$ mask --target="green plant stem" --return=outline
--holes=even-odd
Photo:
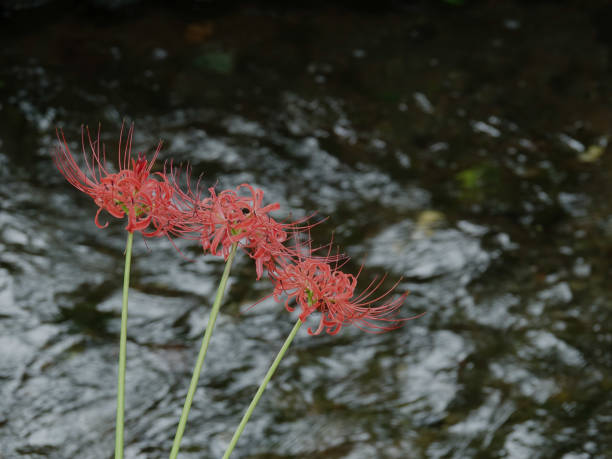
[[[128,232],[125,254],[124,283],[123,286],[122,305],[120,339],[117,398],[116,424],[115,459],[123,459],[124,433],[125,386],[126,360],[127,324],[128,300],[131,260],[133,237],[133,232]]]
[[[180,445],[187,421],[190,409],[209,344],[215,323],[224,294],[233,260],[236,252],[237,244],[233,244],[230,251],[211,311],[210,315],[196,363],[189,388],[175,436],[170,456],[171,459],[176,459],[179,451]]]
[[[222,459],[228,459],[230,456],[252,413],[273,375],[302,324],[302,320],[298,319],[291,332],[285,341],[283,345],[265,376],[255,395],[243,417]]]

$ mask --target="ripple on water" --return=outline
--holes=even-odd
[[[444,418],[448,407],[455,397],[459,387],[457,380],[459,362],[465,359],[473,349],[473,345],[460,336],[452,332],[444,330],[428,332],[413,325],[411,333],[421,335],[410,351],[402,357],[402,362],[398,367],[396,371],[399,394],[398,403],[398,416],[402,416],[414,426],[426,426],[437,422]]]
[[[491,257],[481,246],[480,239],[463,231],[455,229],[442,229],[429,232],[421,229],[411,220],[406,220],[390,226],[368,241],[367,246],[372,248],[366,262],[370,266],[378,266],[390,269],[395,273],[410,278],[424,280],[444,276],[459,277],[461,284],[465,285],[487,268]]]
[[[228,9],[214,18],[214,33],[201,45],[183,46],[182,36],[193,20],[169,8],[170,21],[159,24],[159,11],[137,18],[157,31],[152,41],[133,39],[142,31],[127,18],[100,29],[79,13],[46,18],[42,27],[14,32],[0,52],[8,63],[0,69],[0,81],[10,98],[0,105],[3,117],[0,162],[0,296],[1,456],[105,458],[112,449],[124,224],[116,224],[101,232],[93,223],[96,205],[66,184],[47,156],[54,143],[52,130],[60,116],[73,126],[71,144],[78,153],[80,122],[113,124],[118,130],[103,133],[112,149],[125,108],[136,114],[137,145],[155,145],[160,135],[168,143],[160,157],[191,161],[206,186],[232,187],[246,181],[263,188],[268,198],[305,216],[315,209],[341,226],[336,235],[351,237],[350,255],[367,254],[366,265],[404,278],[399,287],[414,291],[406,306],[430,314],[395,332],[373,337],[347,327],[338,337],[298,336],[241,440],[238,455],[357,459],[422,457],[603,458],[611,443],[609,295],[606,258],[612,233],[606,173],[610,159],[605,151],[608,109],[602,90],[609,81],[600,34],[608,24],[597,11],[570,5],[510,5],[502,13],[488,1],[447,16],[421,2],[405,14],[367,15],[352,11],[279,14]],[[166,241],[150,242],[150,253],[139,238],[135,245],[128,350],[128,458],[166,457],[223,263],[202,258],[194,244],[185,244],[186,263]],[[240,416],[295,318],[270,299],[247,311],[267,286],[241,287],[252,282],[252,261],[240,256],[232,275],[232,287],[220,315],[183,444],[184,458],[220,457]],[[220,76],[192,65],[215,42],[230,46],[236,71]],[[472,185],[481,191],[457,194],[456,171],[485,163],[484,175]],[[492,28],[473,27],[470,34],[456,34],[468,20],[497,24],[495,46],[474,51]],[[77,37],[90,44],[80,66],[59,44]],[[422,226],[421,214],[437,215],[446,210],[464,221]],[[510,39],[519,25],[525,34],[546,30],[547,41]],[[507,70],[515,56],[530,56],[516,72]],[[581,69],[566,79],[568,59]],[[408,43],[412,58],[400,58]],[[244,27],[257,30],[255,43]],[[142,56],[149,71],[143,81]],[[512,53],[499,52],[512,43]]]
[[[535,458],[540,457],[546,457],[544,453],[547,445],[550,445],[551,439],[546,437],[543,432],[544,426],[540,423],[534,420],[529,420],[525,422],[514,426],[511,433],[507,436],[503,447],[506,457],[513,459]]]

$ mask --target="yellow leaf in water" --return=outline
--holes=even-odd
[[[424,210],[418,215],[416,223],[416,230],[428,236],[431,235],[434,229],[442,224],[445,218],[443,213],[433,210]]]
[[[604,152],[605,148],[599,145],[591,145],[582,153],[578,157],[579,161],[584,162],[595,162]]]

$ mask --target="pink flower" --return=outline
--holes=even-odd
[[[336,266],[331,265],[323,259],[305,258],[295,264],[286,266],[274,276],[276,283],[273,295],[278,302],[282,294],[286,295],[285,308],[291,312],[295,309],[289,304],[294,299],[301,311],[299,317],[304,322],[315,310],[321,314],[319,325],[314,332],[310,327],[307,332],[312,335],[320,334],[323,330],[332,335],[338,333],[343,326],[352,324],[365,331],[379,333],[400,327],[405,321],[418,317],[404,318],[396,318],[396,313],[403,303],[409,292],[404,293],[396,299],[374,305],[389,295],[396,288],[397,282],[392,288],[381,294],[375,295],[385,278],[372,282],[360,294],[355,295],[359,273],[355,276],[343,272]]]
[[[161,148],[161,141],[151,160],[147,161],[143,154],[139,152],[137,160],[131,156],[131,150],[134,130],[133,125],[129,128],[124,145],[122,145],[123,125],[120,134],[118,150],[118,172],[113,173],[107,168],[105,147],[101,145],[99,129],[96,139],[92,139],[87,128],[87,143],[91,152],[86,152],[85,129],[82,129],[83,154],[85,165],[84,170],[79,167],[70,151],[62,131],[58,132],[59,144],[53,155],[54,162],[59,170],[74,187],[90,196],[99,207],[94,221],[100,229],[109,225],[100,223],[100,214],[104,210],[114,217],[119,218],[127,217],[126,230],[130,232],[141,231],[144,236],[151,237],[170,234],[184,231],[181,213],[173,201],[175,189],[169,182],[165,174],[151,171]]]

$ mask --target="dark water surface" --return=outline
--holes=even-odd
[[[53,5],[5,16],[0,27],[0,457],[108,459],[114,446],[116,372],[125,232],[119,223],[101,231],[94,226],[95,204],[65,182],[50,160],[56,126],[63,127],[77,152],[81,123],[101,124],[106,145],[113,152],[123,117],[135,121],[137,148],[149,150],[163,138],[162,158],[189,161],[206,182],[224,188],[246,182],[265,189],[267,202],[278,201],[296,217],[315,211],[331,217],[314,234],[322,243],[334,229],[335,239],[356,260],[347,267],[355,271],[365,261],[364,281],[385,272],[411,292],[404,314],[428,313],[395,332],[373,336],[348,327],[336,336],[298,336],[241,439],[235,458],[612,458],[612,292],[610,285],[612,246],[612,154],[609,147],[612,113],[612,10],[599,1],[582,8],[578,2],[464,2],[463,7],[433,2],[406,2],[381,10],[320,7],[309,9],[271,9],[247,4],[222,11],[143,7],[104,11],[83,6],[60,10]],[[195,243],[178,243],[193,263],[180,257],[168,241],[135,239],[128,340],[126,457],[162,458],[167,456],[223,263],[200,255]],[[254,391],[295,319],[271,299],[246,310],[272,289],[267,281],[255,282],[252,262],[240,255],[219,318],[183,443],[182,458],[220,457]]]

